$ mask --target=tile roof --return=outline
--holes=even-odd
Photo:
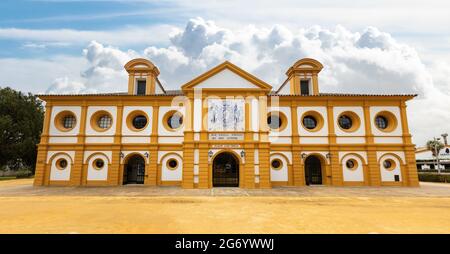
[[[286,97],[290,96],[303,97],[324,97],[328,96],[349,97],[365,96],[374,97],[396,97],[400,96],[411,97],[416,97],[418,94],[369,94],[353,93],[355,94],[349,93],[320,93],[317,95],[299,95],[283,94],[279,94],[274,91],[269,93],[269,96],[275,96]],[[130,95],[126,92],[119,92],[115,93],[99,93],[77,94],[38,94],[38,96],[62,96],[60,97],[67,96],[139,96],[137,95]],[[160,94],[138,95],[141,96],[179,96],[184,95],[183,91],[179,90],[166,90],[164,94]]]
[[[349,93],[320,93],[317,95],[300,95],[282,94],[278,94],[274,92],[272,92],[268,94],[270,95],[268,96],[289,96],[308,97],[324,97],[329,96],[348,97],[365,96],[384,97],[386,96],[391,97],[405,96],[408,97],[415,97],[418,95],[416,94],[365,94],[357,93],[353,94]]]

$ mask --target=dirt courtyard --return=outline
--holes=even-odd
[[[276,188],[269,190],[243,190],[235,188],[228,188],[205,190],[186,190],[175,187],[149,187],[137,186],[90,188],[68,187],[32,187],[32,179],[0,181],[0,233],[365,233],[450,233],[450,184],[421,183],[421,188],[385,187],[381,188],[365,187],[316,187]]]

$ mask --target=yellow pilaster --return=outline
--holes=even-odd
[[[128,94],[134,94],[135,77],[135,76],[134,72],[129,74],[128,85]]]
[[[303,166],[301,158],[301,151],[299,147],[298,148],[299,141],[298,122],[298,118],[297,105],[293,104],[291,107],[291,111],[292,133],[292,176],[293,180],[289,179],[289,182],[292,182],[294,186],[305,186],[305,179]]]
[[[121,143],[122,135],[122,131],[123,109],[123,105],[120,101],[117,106],[116,129],[114,136],[114,144],[111,148],[112,154],[111,163],[110,167],[108,171],[108,185],[122,185],[121,178],[120,173],[121,175],[120,166],[121,168],[120,161]]]
[[[270,169],[270,146],[268,136],[269,129],[267,123],[267,96],[259,96],[260,123],[259,124],[260,128],[259,137],[260,135],[259,152],[259,175],[260,173],[259,182],[259,188],[271,188]]]
[[[403,100],[400,107],[401,118],[402,124],[403,139],[405,155],[406,165],[404,170],[406,174],[403,175],[402,178],[406,185],[411,186],[419,186],[418,173],[417,174],[416,161],[414,146],[411,140],[411,135],[409,132],[406,109],[406,104]]]
[[[156,80],[155,76],[151,73],[149,73],[146,78],[146,94],[155,94]]]
[[[185,123],[184,141],[183,148],[183,165],[182,188],[194,188],[194,174],[193,170],[194,166],[194,151],[195,147],[194,143],[194,135],[192,127],[193,127],[193,94],[190,94],[188,99],[186,100],[185,105],[186,110],[185,113],[186,122]]]
[[[48,149],[49,130],[52,108],[51,103],[47,103],[45,109],[45,114],[40,142],[37,149],[37,155],[35,173],[34,185],[39,186],[44,185],[45,181],[46,172],[46,164]]]
[[[371,123],[370,108],[369,103],[365,100],[363,108],[364,112],[366,139],[367,151],[368,175],[368,179],[369,185],[374,186],[381,186],[381,178],[380,171],[376,154],[376,149],[374,146],[374,137],[372,132]]]
[[[318,77],[317,73],[314,73],[312,77],[313,93],[313,95],[318,95],[319,93]]]
[[[108,185],[122,185],[121,179],[120,162],[120,155],[121,149],[120,145],[115,145],[111,148],[112,152],[112,155],[110,168],[108,174]]]
[[[259,171],[260,175],[259,180],[260,178],[259,187],[262,188],[271,188],[270,169],[270,147],[268,143],[264,143],[259,145],[259,164],[260,162]]]
[[[79,134],[77,135],[78,143],[74,150],[75,150],[75,155],[74,162],[71,169],[71,174],[70,178],[69,185],[74,186],[78,186],[82,184],[82,180],[83,163],[84,153],[85,135],[86,125],[87,109],[87,105],[85,101],[84,101],[81,107],[81,116]]]
[[[244,175],[244,187],[250,189],[255,188],[255,168],[254,159],[255,161],[254,152],[254,145],[252,144],[246,144],[245,147],[245,161],[244,170],[245,168]]]
[[[198,188],[202,188],[203,189],[212,187],[210,181],[211,183],[210,174],[210,169],[212,166],[212,162],[208,164],[209,158],[208,151],[208,145],[204,143],[200,144],[199,145],[199,161],[198,165],[199,169],[198,176]]]
[[[159,106],[155,105],[152,110],[152,132],[150,137],[151,141],[149,148],[149,163],[146,168],[146,172],[145,185],[153,186],[157,185],[160,181],[160,175],[158,174],[159,170],[158,165],[158,137],[159,127],[158,123],[159,115]]]
[[[335,121],[334,117],[333,108],[334,105],[333,102],[328,102],[327,109],[328,133],[329,131],[329,150],[331,156],[329,160],[330,160],[330,164],[329,169],[325,166],[326,184],[330,184],[329,180],[331,180],[331,184],[335,186],[343,186],[343,174],[341,166],[339,160],[339,150],[337,146],[334,122]],[[331,179],[329,178],[331,173]]]

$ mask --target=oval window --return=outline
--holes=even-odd
[[[171,129],[177,129],[181,127],[183,123],[183,117],[181,113],[177,112],[173,113],[167,118],[167,126]]]
[[[348,130],[352,128],[352,123],[353,125],[352,121],[351,117],[350,117],[346,115],[343,115],[339,117],[338,122],[340,127],[344,129]]]
[[[353,159],[349,159],[348,161],[347,159],[346,166],[347,168],[351,170],[352,170],[356,169],[357,165],[357,162]]]
[[[59,112],[56,116],[54,120],[54,124],[56,128],[60,131],[65,132],[67,132],[71,130],[76,127],[77,121],[77,120],[74,113],[66,110],[66,111]]]
[[[272,114],[267,118],[267,122],[270,128],[273,129],[278,129],[280,128],[282,124],[282,120],[281,119],[278,115]]]
[[[76,122],[76,118],[72,115],[68,115],[63,118],[63,127],[66,129],[71,129],[75,127]]]
[[[383,111],[378,113],[375,117],[374,122],[375,126],[380,130],[384,132],[390,132],[394,131],[397,127],[397,125],[398,125],[396,116],[391,112],[387,111]]]
[[[392,159],[388,159],[383,162],[383,167],[387,170],[393,170],[395,167],[395,163]]]
[[[147,124],[147,120],[146,116],[142,115],[138,115],[134,117],[132,121],[133,127],[137,129],[143,129]]]
[[[303,124],[305,127],[306,128],[311,130],[316,128],[317,126],[317,122],[316,118],[310,115],[308,115],[303,118]]]
[[[383,130],[387,128],[388,126],[388,121],[386,117],[382,116],[377,116],[375,120],[376,125],[379,129],[383,129]]]
[[[94,168],[98,170],[102,169],[104,166],[104,161],[101,159],[96,159],[94,162]]]
[[[288,121],[287,120],[286,116],[282,112],[278,111],[273,111],[275,112],[270,112],[267,116],[267,123],[270,129],[276,131],[283,131],[287,126]]]
[[[98,117],[97,122],[97,126],[101,129],[105,129],[105,130],[110,128],[112,124],[112,119],[109,115],[105,114]]]
[[[63,170],[67,167],[68,163],[66,159],[59,159],[56,163],[57,168],[61,170]]]
[[[175,159],[169,159],[167,163],[167,167],[172,170],[176,169],[178,166],[178,161]]]
[[[272,160],[271,164],[272,168],[276,170],[281,169],[282,165],[282,163],[280,159],[275,159],[273,160]]]

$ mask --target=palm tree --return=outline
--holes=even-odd
[[[436,158],[437,165],[438,171],[439,175],[440,173],[439,161],[438,154],[439,156],[439,151],[444,148],[444,144],[439,141],[440,140],[435,138],[434,140],[429,140],[426,144],[427,149],[431,151],[433,156]]]

